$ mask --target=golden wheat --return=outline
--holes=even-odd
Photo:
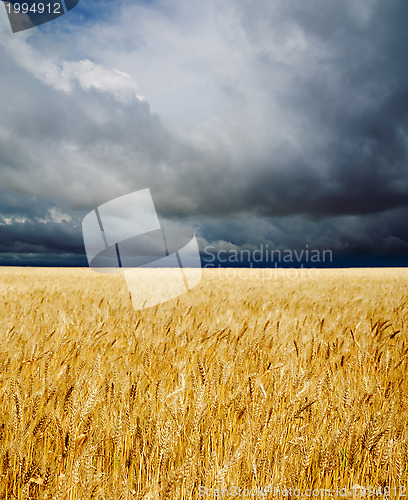
[[[306,489],[344,489],[348,498],[365,487],[382,497],[387,490],[398,498],[406,491],[408,471],[408,334],[407,269],[323,270],[313,279],[304,271],[294,279],[281,269],[268,276],[261,270],[205,270],[202,282],[188,294],[151,309],[134,311],[123,277],[94,273],[87,269],[38,269],[2,268],[0,274],[1,313],[0,388],[0,499],[187,499],[210,498],[215,489],[242,488],[242,496],[270,487],[263,498],[272,498],[278,489],[293,488],[305,497]]]

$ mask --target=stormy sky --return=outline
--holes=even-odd
[[[4,7],[0,5],[0,265],[87,265],[81,227],[83,217],[100,204],[136,190],[150,188],[161,218],[194,228],[202,248],[224,249],[331,249],[334,265],[408,265],[408,2],[375,0],[240,0],[108,1],[83,0],[68,14],[37,28],[13,34]]]

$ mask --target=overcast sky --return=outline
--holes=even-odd
[[[195,228],[202,248],[253,249],[264,247],[285,249],[330,249],[340,265],[345,255],[358,258],[361,265],[375,255],[387,262],[408,263],[408,2],[376,0],[238,0],[108,1],[82,0],[70,13],[42,26],[13,34],[4,7],[0,5],[0,264],[61,265],[86,265],[81,226],[83,216],[100,204],[135,190],[150,188],[161,217]]]

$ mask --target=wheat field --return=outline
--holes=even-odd
[[[408,473],[408,294],[406,269],[319,270],[312,278],[304,272],[292,277],[283,269],[265,277],[261,270],[204,270],[202,282],[187,294],[153,308],[135,312],[122,275],[97,274],[88,269],[1,268],[0,273],[1,312],[0,389],[0,499],[145,499],[254,498],[325,498],[339,489],[343,498],[368,496],[404,498]]]

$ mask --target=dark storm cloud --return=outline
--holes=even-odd
[[[201,226],[209,241],[216,242],[217,246],[222,247],[225,241],[230,242],[239,247],[254,248],[261,245],[268,245],[278,248],[301,248],[308,244],[311,248],[327,248],[339,253],[368,252],[381,253],[404,252],[408,251],[408,220],[406,210],[400,209],[380,214],[371,214],[363,217],[357,216],[347,216],[327,217],[323,220],[315,219],[302,215],[261,218],[253,216],[248,218],[244,221],[240,218],[233,219],[229,218],[219,219],[215,222],[211,219],[201,220]],[[324,228],[322,231],[322,221]]]
[[[84,250],[82,238],[78,228],[65,221],[59,222],[36,222],[26,221],[24,222],[15,222],[11,224],[0,225],[0,253],[66,253],[83,254]]]
[[[313,41],[317,54],[305,54],[305,65],[292,66],[283,61],[277,66],[276,55],[264,48],[256,55],[266,79],[273,89],[276,75],[287,73],[286,86],[279,92],[279,104],[289,117],[294,113],[304,128],[305,145],[275,144],[270,156],[247,175],[248,187],[244,194],[244,204],[255,208],[265,215],[306,214],[317,216],[377,213],[399,207],[406,207],[408,200],[408,67],[404,50],[408,42],[408,33],[404,26],[408,11],[407,3],[362,2],[360,6],[349,2],[326,2],[316,1],[308,4],[296,2],[278,2],[280,8],[275,10],[276,3],[269,3],[270,17],[261,17],[257,11],[244,10],[242,20],[250,37],[264,40],[269,29],[272,36],[275,28],[285,36],[285,22],[294,23],[305,38]],[[285,127],[288,120],[283,119],[278,126]]]
[[[1,55],[3,101],[0,122],[0,169],[2,196],[0,202],[0,251],[5,255],[29,252],[78,255],[83,252],[80,222],[87,211],[108,200],[134,190],[150,187],[161,216],[195,225],[203,244],[214,243],[221,247],[226,242],[249,247],[267,243],[279,247],[301,247],[307,244],[346,253],[408,253],[408,65],[406,61],[408,3],[398,0],[391,4],[374,0],[364,2],[315,0],[311,2],[226,2],[222,14],[231,29],[220,37],[220,44],[230,37],[230,46],[220,46],[226,73],[212,66],[190,69],[210,80],[216,109],[208,109],[209,119],[183,135],[164,122],[137,93],[131,78],[87,60],[57,61],[44,56],[23,39],[9,39],[11,47]],[[186,109],[205,99],[205,95],[184,95]],[[187,67],[175,50],[172,64]],[[203,33],[203,47],[215,35]],[[124,19],[123,32],[132,27]],[[177,1],[181,10],[186,6],[181,0]],[[235,43],[240,56],[233,53]]]
[[[200,166],[209,158],[200,152],[190,159],[190,171],[178,179],[183,188],[194,196],[194,210],[196,214],[257,213],[263,216],[279,216],[303,214],[313,217],[374,214],[408,206],[408,67],[404,51],[408,44],[408,33],[404,28],[408,5],[400,1],[391,5],[373,1],[356,5],[350,2],[330,2],[316,1],[306,5],[302,2],[265,2],[241,11],[241,20],[254,49],[252,67],[263,90],[270,86],[270,96],[262,102],[266,106],[277,101],[269,116],[270,129],[261,152],[251,148],[250,141],[245,142],[245,133],[232,144],[243,158],[227,170],[223,164],[224,178],[212,183],[212,174]],[[304,60],[280,57],[279,48],[272,42],[268,48],[268,41],[280,36],[283,42],[295,28],[306,44],[300,53]],[[261,137],[264,131],[260,128],[257,132]],[[244,131],[245,122],[240,125]]]

